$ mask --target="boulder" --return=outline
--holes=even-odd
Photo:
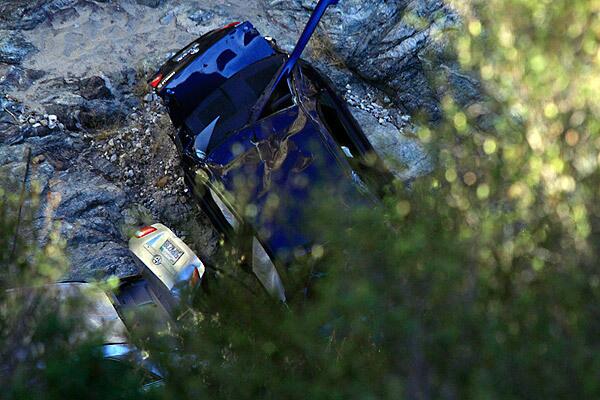
[[[113,274],[122,277],[136,273],[137,269],[127,246],[127,238],[123,236],[119,228],[122,223],[122,212],[127,202],[127,196],[122,190],[102,177],[91,172],[76,169],[61,172],[51,179],[48,186],[48,198],[53,199],[44,203],[44,208],[40,211],[40,224],[44,223],[41,216],[50,215],[55,220],[61,221],[61,234],[67,244],[67,251],[71,265],[69,277],[75,279],[105,278]]]
[[[376,152],[384,161],[389,170],[398,178],[403,181],[411,181],[418,177],[423,176],[429,173],[433,170],[433,162],[430,156],[418,139],[409,137],[402,132],[394,125],[388,122],[381,122],[375,117],[366,111],[355,108],[351,108],[353,115],[362,128]]]
[[[47,16],[43,6],[50,2],[48,0],[5,0],[0,2],[0,26],[2,26],[6,29],[15,29],[30,30],[34,28],[45,20]]]
[[[23,68],[17,65],[8,65],[3,70],[0,66],[0,92],[4,92],[8,93],[11,91],[18,90],[22,91],[28,89],[32,84],[34,82],[45,75],[44,71]]]
[[[79,121],[83,127],[91,129],[97,129],[110,126],[113,126],[124,121],[127,114],[126,108],[119,101],[101,100],[92,100],[84,102],[84,103],[79,114]]]
[[[79,92],[81,96],[88,100],[101,99],[110,99],[114,98],[114,96],[109,88],[106,83],[105,79],[99,76],[92,76],[92,77],[84,79],[80,82]]]
[[[58,91],[43,99],[42,103],[45,107],[46,113],[56,115],[59,121],[61,121],[68,129],[75,130],[80,129],[78,127],[81,110],[85,101],[82,97],[73,93],[66,91]]]
[[[49,80],[38,86],[38,96],[42,99],[40,103],[44,105],[47,114],[56,115],[59,121],[63,123],[68,129],[78,130],[82,127],[91,129],[95,129],[114,125],[123,121],[131,106],[128,101],[121,96],[118,90],[113,90],[107,77],[93,76],[88,78],[81,79],[61,78]]]
[[[137,4],[153,8],[157,8],[158,7],[162,4],[163,0],[136,0],[136,2]]]
[[[0,25],[3,29],[14,30],[32,30],[49,19],[51,20],[55,19],[62,20],[76,14],[75,6],[82,3],[94,4],[85,0],[2,0],[0,3]]]
[[[13,64],[20,64],[27,55],[36,50],[34,46],[23,38],[23,35],[17,32],[5,30],[0,30],[0,63]]]
[[[214,12],[210,10],[194,8],[188,11],[188,18],[197,24],[205,24],[212,20],[215,16]]]

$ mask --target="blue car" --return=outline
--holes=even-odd
[[[173,139],[181,155],[186,181],[215,226],[227,239],[242,238],[253,272],[267,291],[282,301],[286,300],[285,284],[280,273],[296,256],[309,253],[317,245],[322,245],[315,233],[307,230],[306,220],[318,202],[316,198],[325,196],[338,202],[341,207],[372,206],[393,178],[377,156],[365,135],[328,79],[300,57],[326,8],[338,0],[320,0],[293,52],[288,54],[280,49],[273,40],[261,36],[250,22],[233,23],[204,35],[181,50],[162,66],[149,82],[167,106],[177,133]]]

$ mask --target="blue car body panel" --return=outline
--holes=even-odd
[[[329,135],[300,106],[293,106],[258,122],[238,132],[213,150],[208,156],[207,162],[214,174],[214,178],[222,183],[225,189],[234,196],[239,194],[255,206],[256,215],[249,214],[243,210],[237,210],[240,215],[246,214],[247,221],[251,224],[260,239],[278,259],[289,259],[295,249],[308,247],[315,242],[314,235],[305,224],[313,210],[315,197],[327,196],[338,203],[340,207],[353,207],[360,204],[369,204],[373,199],[363,190],[353,178],[353,172],[343,153]],[[243,199],[233,203],[243,206]]]
[[[232,28],[219,40],[194,59],[184,68],[171,77],[168,82],[159,93],[168,102],[175,102],[180,118],[185,116],[190,112],[207,96],[235,74],[246,67],[262,59],[273,55],[275,51],[250,22],[245,22]]]

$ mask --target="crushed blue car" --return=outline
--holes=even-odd
[[[325,195],[346,207],[377,204],[379,197],[392,180],[391,175],[329,80],[300,57],[325,10],[338,0],[320,0],[291,55],[282,51],[273,40],[262,36],[250,22],[234,23],[207,33],[181,50],[165,63],[149,82],[166,105],[177,133],[173,138],[181,157],[187,183],[216,228],[227,238],[245,236],[253,271],[267,291],[282,301],[286,299],[285,285],[279,273],[296,255],[309,253],[318,240],[305,226],[307,214],[313,211],[316,197]]]

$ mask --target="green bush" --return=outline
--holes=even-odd
[[[600,318],[600,276],[597,268],[600,203],[599,149],[600,79],[600,1],[473,0],[454,4],[463,16],[465,29],[452,37],[462,68],[481,79],[484,99],[461,109],[445,98],[445,119],[437,126],[421,127],[419,135],[437,157],[437,171],[415,183],[411,192],[399,188],[380,208],[343,213],[335,204],[320,204],[308,225],[325,236],[325,244],[284,273],[291,295],[288,305],[277,304],[236,279],[219,279],[169,331],[169,338],[145,328],[134,332],[134,342],[151,353],[168,374],[163,389],[145,395],[179,398],[243,399],[248,398],[292,399],[401,398],[600,398]],[[68,342],[36,320],[32,344],[59,349],[39,356],[68,360],[57,369],[11,368],[5,396],[72,397],[76,388],[89,397],[142,397],[128,379],[93,382],[94,346],[87,344],[67,352]],[[2,286],[28,280],[5,275],[11,268],[48,278],[47,267],[60,252],[31,246],[17,258],[2,258]],[[10,359],[15,325],[24,312],[0,296],[3,364]],[[2,248],[10,247],[11,211],[1,207]],[[323,278],[313,278],[309,298],[300,293],[311,272],[324,272]],[[224,260],[222,270],[233,270],[235,262]]]
[[[600,36],[599,1],[506,1],[455,2],[464,19],[465,30],[452,37],[458,58],[466,72],[480,78],[484,99],[459,110],[450,99],[444,99],[445,119],[439,126],[420,128],[419,135],[437,157],[437,172],[417,182],[412,191],[386,198],[384,210],[358,210],[355,215],[341,215],[335,206],[323,204],[314,226],[328,238],[324,254],[309,267],[328,272],[317,284],[309,301],[296,296],[286,311],[229,287],[210,300],[193,321],[181,329],[182,340],[208,364],[183,374],[175,367],[166,391],[188,396],[199,393],[211,398],[554,398],[558,397],[597,398],[600,392],[596,373],[600,364],[598,345],[599,279],[597,270],[599,125],[600,54],[598,44]],[[342,217],[351,220],[350,228],[335,223]]]
[[[37,199],[35,195],[21,196],[0,188],[0,246],[3,250],[0,255],[0,376],[1,398],[12,399],[54,399],[77,398],[104,399],[126,399],[140,396],[139,380],[131,368],[113,363],[105,362],[101,353],[102,332],[91,331],[85,323],[86,306],[75,299],[61,302],[57,299],[56,293],[46,289],[45,285],[52,284],[67,270],[68,265],[63,253],[64,246],[52,224],[40,226],[34,224]],[[45,232],[46,242],[40,246],[38,231]]]

